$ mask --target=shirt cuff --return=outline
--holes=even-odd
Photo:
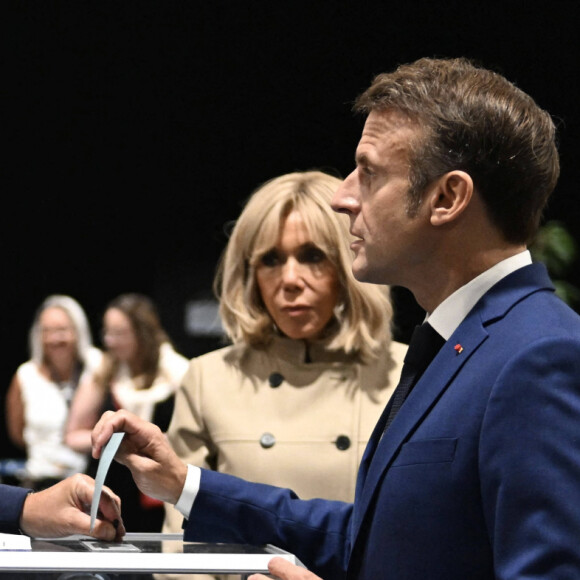
[[[188,519],[200,487],[201,470],[198,466],[188,465],[186,480],[180,497],[175,506],[176,509],[187,519]]]

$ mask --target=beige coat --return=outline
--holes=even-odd
[[[168,431],[169,440],[180,457],[188,463],[228,473],[250,480],[291,488],[302,498],[320,497],[348,501],[353,501],[358,466],[371,433],[400,376],[406,346],[393,341],[386,355],[368,366],[354,363],[343,353],[330,353],[320,347],[312,347],[310,357],[313,362],[305,363],[305,345],[300,341],[278,337],[268,350],[251,349],[243,346],[230,346],[193,359],[177,394],[173,418]],[[168,506],[163,532],[180,532],[183,518],[172,506]]]

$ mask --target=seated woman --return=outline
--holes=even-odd
[[[390,327],[392,311],[387,288],[358,283],[352,276],[348,218],[331,210],[330,201],[341,181],[318,171],[288,174],[267,182],[252,195],[236,223],[220,263],[215,282],[223,325],[233,345],[193,359],[176,397],[176,405],[167,438],[183,461],[256,481],[293,488],[302,498],[322,497],[352,502],[358,466],[370,434],[398,381],[407,346],[392,341]],[[164,532],[181,532],[182,516],[171,506],[166,506]]]
[[[102,352],[92,346],[92,340],[86,315],[79,303],[69,296],[53,295],[45,299],[36,312],[29,334],[30,360],[19,366],[11,382],[6,398],[6,421],[8,434],[14,444],[26,450],[25,472],[21,475],[23,485],[38,491],[86,468],[89,447],[77,452],[64,445],[64,436],[70,403],[79,384],[90,377],[101,362]]]
[[[126,409],[166,431],[173,409],[175,393],[188,366],[187,359],[174,350],[165,331],[162,327],[156,308],[148,297],[138,294],[123,294],[108,304],[104,316],[103,339],[106,351],[103,361],[93,378],[80,386],[72,404],[66,437],[67,444],[81,452],[90,450],[91,443],[90,438],[91,430],[105,409]],[[162,505],[143,496],[134,485],[128,469],[113,465],[106,482],[121,496],[125,525],[129,531],[160,531],[163,514]],[[86,473],[95,476],[96,462],[92,462]]]

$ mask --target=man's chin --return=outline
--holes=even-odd
[[[368,270],[365,264],[357,263],[356,258],[352,265],[352,272],[355,279],[360,282],[370,282],[368,275]]]
[[[367,263],[361,264],[354,261],[352,267],[352,272],[355,279],[361,283],[378,284],[380,285],[387,284],[383,279],[380,272],[374,271],[369,268]]]

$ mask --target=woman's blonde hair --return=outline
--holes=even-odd
[[[347,216],[335,213],[330,206],[332,196],[342,182],[337,178],[319,171],[290,173],[270,180],[257,189],[249,199],[234,226],[228,243],[220,260],[214,282],[214,290],[220,302],[220,313],[225,332],[234,343],[245,343],[258,347],[265,347],[276,332],[273,320],[264,306],[256,281],[256,266],[263,255],[278,243],[283,220],[294,210],[300,213],[314,242],[327,256],[336,269],[340,288],[338,303],[335,309],[335,321],[329,325],[329,331],[325,339],[329,350],[342,350],[364,361],[375,358],[391,339],[392,306],[390,301],[388,287],[365,284],[355,281],[351,270],[352,254],[349,246],[353,238],[350,234]]]

